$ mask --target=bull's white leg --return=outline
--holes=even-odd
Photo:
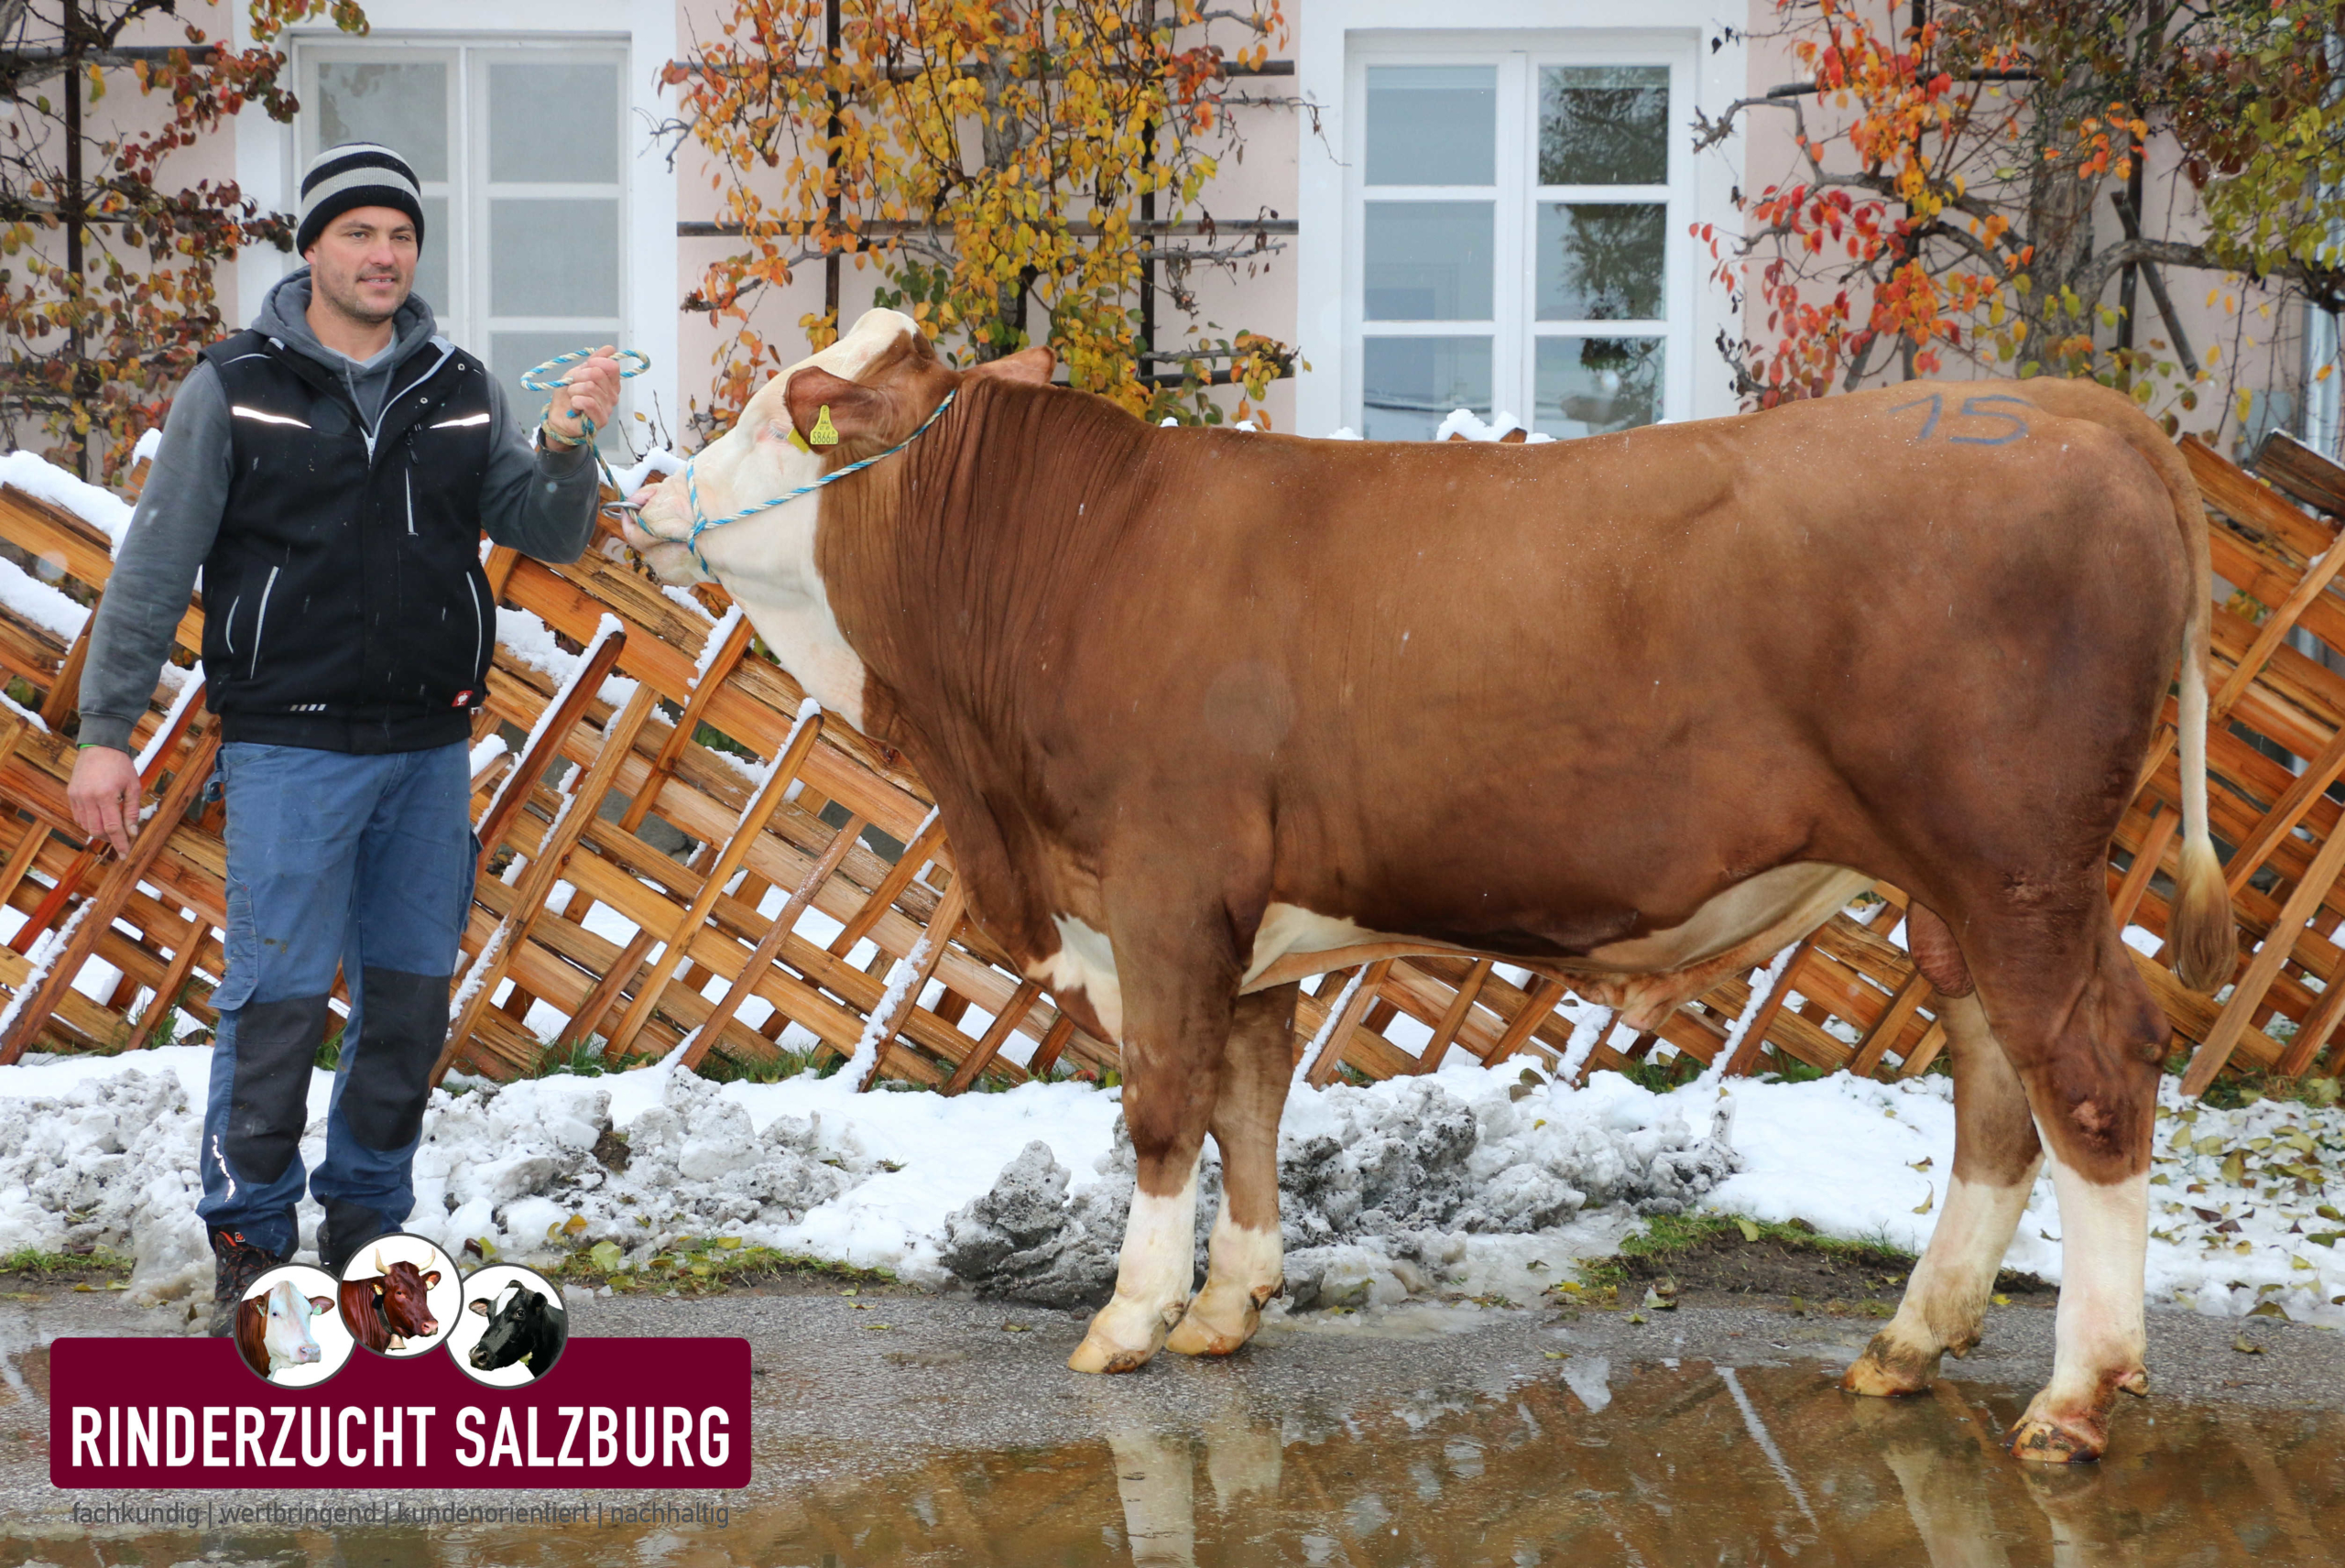
[[[1880,1331],[1843,1379],[1851,1392],[1882,1397],[1921,1393],[1934,1382],[1945,1351],[1961,1356],[1979,1343],[1996,1274],[2032,1192],[2036,1167],[2032,1165],[2018,1183],[2001,1186],[1951,1178],[1936,1227],[1909,1279],[1895,1317]]]
[[[1117,1288],[1111,1301],[1095,1315],[1084,1340],[1068,1360],[1069,1367],[1081,1373],[1132,1371],[1152,1357],[1186,1308],[1194,1278],[1194,1257],[1198,1162],[1192,1158],[1182,1187],[1171,1195],[1151,1194],[1143,1186],[1135,1192],[1120,1256]]]
[[[1229,1203],[1225,1200],[1210,1239],[1206,1283],[1166,1342],[1166,1348],[1183,1355],[1230,1355],[1249,1340],[1260,1325],[1261,1309],[1282,1286],[1282,1236],[1276,1224],[1257,1230],[1235,1223]]]
[[[2055,1157],[2051,1165],[2062,1225],[2063,1276],[2056,1322],[2056,1354],[2052,1379],[2034,1399],[2011,1436],[2012,1453],[2020,1458],[2058,1462],[2098,1458],[2106,1447],[2109,1415],[2118,1391],[2147,1394],[2143,1286],[2148,1225],[2147,1169],[2108,1184],[2090,1181]]]
[[[1994,1279],[2041,1167],[2042,1148],[2023,1086],[1990,1028],[1976,995],[1942,999],[1940,1015],[1947,1029],[1949,1060],[1955,1081],[1956,1150],[1943,1206],[1923,1257],[1911,1275],[1898,1312],[1843,1377],[1851,1392],[1879,1396],[1910,1395],[1930,1388],[1946,1350],[1961,1356],[1979,1342]]]
[[[1229,1355],[1246,1344],[1260,1326],[1261,1309],[1282,1287],[1282,1239],[1280,1228],[1277,1165],[1278,1127],[1292,1076],[1291,1027],[1298,987],[1289,985],[1239,998],[1235,1009],[1210,1128],[1222,1155],[1224,1181],[1222,1203],[1210,1241],[1206,1285],[1166,1343],[1169,1349],[1187,1355]]]

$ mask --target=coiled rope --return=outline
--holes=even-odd
[[[526,390],[550,394],[571,384],[569,376],[552,375],[565,366],[591,359],[594,350],[584,349],[556,356],[522,374],[519,384]],[[573,410],[584,432],[579,442],[594,452],[594,459],[603,474],[616,491],[618,487],[616,476],[594,445],[597,426],[583,410]],[[620,380],[631,379],[648,371],[651,365],[647,355],[631,349],[616,350],[614,357],[622,363]],[[627,510],[623,496],[620,505],[604,507],[605,512]]]

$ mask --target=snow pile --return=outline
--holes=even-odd
[[[408,1228],[439,1241],[453,1254],[475,1238],[522,1257],[543,1251],[573,1216],[584,1222],[583,1243],[610,1240],[638,1262],[685,1234],[775,1240],[815,1208],[835,1200],[876,1169],[853,1138],[825,1139],[821,1117],[777,1116],[760,1129],[744,1106],[691,1072],[659,1072],[659,1098],[630,1118],[623,1139],[612,1126],[613,1080],[559,1076],[501,1086],[481,1085],[458,1097],[438,1093],[414,1169],[417,1206]]]
[[[475,1239],[518,1261],[610,1242],[638,1262],[683,1236],[725,1237],[896,1272],[911,1281],[1064,1305],[1096,1302],[1107,1293],[1136,1180],[1115,1093],[1062,1082],[952,1097],[897,1089],[857,1094],[846,1075],[718,1085],[668,1062],[619,1075],[553,1077],[434,1094],[415,1169],[417,1204],[408,1226],[459,1255]],[[1800,1084],[1749,1080],[1655,1094],[1608,1072],[1576,1090],[1516,1062],[1291,1095],[1279,1151],[1290,1305],[1369,1304],[1462,1285],[1528,1300],[1517,1284],[1556,1278],[1573,1258],[1605,1251],[1638,1215],[1692,1207],[1812,1225],[1824,1233],[1920,1250],[1941,1215],[1955,1134],[1950,1080],[1932,1076],[1886,1084],[1838,1075]],[[38,1057],[0,1070],[0,1251],[104,1247],[135,1256],[134,1295],[149,1301],[208,1291],[212,1261],[195,1209],[200,1116],[212,1053],[203,1047],[167,1047],[121,1057]],[[2345,1223],[2336,1203],[2345,1169],[2345,1110],[2265,1100],[2233,1111],[2183,1101],[2169,1083],[2158,1127],[2147,1271],[2150,1299],[2224,1316],[2256,1312],[2345,1328]],[[2033,1192],[2004,1265],[2058,1280],[2060,1216],[2048,1179]],[[318,1163],[333,1077],[311,1081],[302,1158]],[[1199,1186],[1197,1260],[1218,1204],[1220,1173],[1209,1151]],[[303,1203],[303,1243],[313,1247],[317,1207]]]
[[[1290,1099],[1279,1145],[1282,1225],[1291,1304],[1392,1292],[1376,1287],[1388,1279],[1410,1293],[1466,1255],[1467,1236],[1546,1234],[1591,1207],[1620,1205],[1642,1214],[1685,1209],[1739,1166],[1724,1137],[1696,1137],[1677,1105],[1608,1074],[1589,1090],[1562,1088],[1529,1069],[1513,1077],[1477,1067],[1361,1087],[1340,1085]],[[1039,1141],[1021,1151],[986,1195],[945,1220],[940,1263],[979,1292],[1063,1306],[1100,1302],[1110,1293],[1122,1231],[1137,1181],[1131,1145],[1120,1132],[1114,1149],[1096,1165],[1098,1180],[1069,1197],[1071,1175]],[[1199,1185],[1198,1261],[1219,1199],[1219,1170],[1209,1149]]]
[[[0,1255],[28,1247],[50,1251],[105,1249],[136,1257],[132,1290],[141,1301],[180,1292],[190,1256],[188,1231],[193,1230],[194,1253],[209,1258],[193,1207],[201,1191],[196,1161],[200,1116],[178,1074],[133,1069],[74,1082],[57,1097],[0,1099]]]
[[[2147,1298],[2219,1316],[2283,1312],[2292,1319],[2345,1329],[2345,1225],[2338,1195],[2345,1189],[2345,1108],[2267,1100],[2229,1110],[2185,1099],[2171,1077],[2163,1083],[2150,1189],[2151,1231],[2146,1260]],[[1732,1140],[1746,1167],[1708,1193],[1701,1207],[1770,1221],[1805,1220],[1826,1235],[1880,1242],[1918,1253],[1926,1244],[1943,1206],[1955,1140],[1951,1080],[1934,1075],[1886,1084],[1839,1075],[1797,1084],[1740,1080],[1729,1087],[1737,1110]],[[2002,1266],[2057,1282],[2062,1275],[2060,1217],[2051,1179],[2045,1174],[2035,1183]]]
[[[2230,1110],[2186,1101],[2168,1080],[2162,1097],[2151,1196],[2151,1298],[2165,1297],[2211,1315],[2274,1314],[2345,1328],[2345,1111],[2270,1099]]]

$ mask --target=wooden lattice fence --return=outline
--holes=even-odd
[[[685,1048],[686,1060],[770,1064],[790,1049],[846,1058],[867,1046],[870,1074],[961,1092],[979,1081],[1114,1069],[1116,1048],[1082,1031],[973,927],[928,792],[894,755],[812,706],[719,592],[663,589],[608,540],[579,564],[557,568],[495,550],[487,566],[503,607],[491,694],[475,739],[474,817],[485,849],[442,1068],[510,1078],[584,1044],[615,1063]],[[0,663],[21,702],[0,711],[0,899],[25,918],[0,953],[0,1062],[25,1051],[137,1050],[175,1010],[209,1026],[224,915],[222,807],[202,798],[217,740],[186,671],[158,691],[136,734],[155,808],[126,862],[90,853],[65,807],[71,713],[88,629],[64,603],[102,593],[112,561],[108,535],[64,506],[5,486],[0,508]],[[2211,808],[2245,936],[2240,980],[2222,1004],[2182,990],[2152,952],[2135,956],[2193,1057],[2187,1083],[2198,1090],[2224,1067],[2303,1074],[2334,1051],[2345,846],[2333,785],[2345,770],[2345,680],[2323,657],[2345,647],[2345,597],[2331,591],[2345,471],[2278,437],[2251,476],[2195,441],[2183,445],[2211,506],[2215,568],[2234,592],[2216,612]],[[1307,981],[1294,1043],[1314,1083],[1430,1071],[1454,1048],[1489,1062],[1523,1052],[1583,1074],[1666,1049],[1735,1073],[1789,1067],[1914,1074],[1941,1049],[1936,996],[1900,944],[1903,894],[1880,886],[1877,903],[1839,914],[1775,966],[1776,981],[1729,978],[1642,1034],[1511,966],[1460,957],[1398,959]],[[2109,880],[2118,911],[2154,946],[2165,931],[2178,813],[2171,701],[2154,763],[2115,838]],[[201,647],[200,602],[178,628],[184,659]]]

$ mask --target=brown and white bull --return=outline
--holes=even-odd
[[[2055,1367],[2012,1436],[2016,1453],[2053,1460],[2099,1455],[2117,1390],[2142,1392],[2147,1160],[2166,1024],[2118,941],[2105,887],[2106,854],[2180,654],[2185,829],[2174,945],[2185,982],[2208,990],[2229,977],[2236,943],[2203,801],[2208,553],[2195,486],[2160,432],[2124,398],[2084,383],[1916,384],[1746,416],[1549,445],[1351,443],[1145,424],[1102,399],[1050,386],[1047,350],[955,373],[901,314],[871,311],[840,342],[773,379],[692,463],[701,517],[730,514],[919,437],[860,473],[698,539],[700,553],[785,665],[825,707],[911,757],[935,794],[979,924],[1086,1026],[1122,1043],[1125,1116],[1140,1164],[1116,1292],[1069,1363],[1082,1372],[1136,1369],[1160,1349],[1225,1355],[1248,1340],[1282,1279],[1275,1151],[1299,977],[1405,953],[1488,954],[1555,978],[1649,1026],[1681,1000],[1800,940],[1876,877],[1911,892],[1913,947],[1945,1003],[1959,1127],[1951,1191],[1900,1311],[1846,1377],[1860,1393],[1915,1393],[1978,1338],[1996,1268],[2047,1151],[2066,1225]],[[694,579],[690,486],[678,475],[644,493],[636,542],[666,576]],[[1191,1300],[1194,1176],[1209,1132],[1227,1173],[1204,1289]],[[826,408],[837,445],[801,445]]]
[[[267,1290],[238,1302],[234,1334],[238,1352],[253,1370],[267,1378],[298,1367],[319,1364],[322,1354],[311,1330],[310,1318],[333,1309],[333,1301],[323,1296],[304,1296],[290,1279],[278,1280]]]

